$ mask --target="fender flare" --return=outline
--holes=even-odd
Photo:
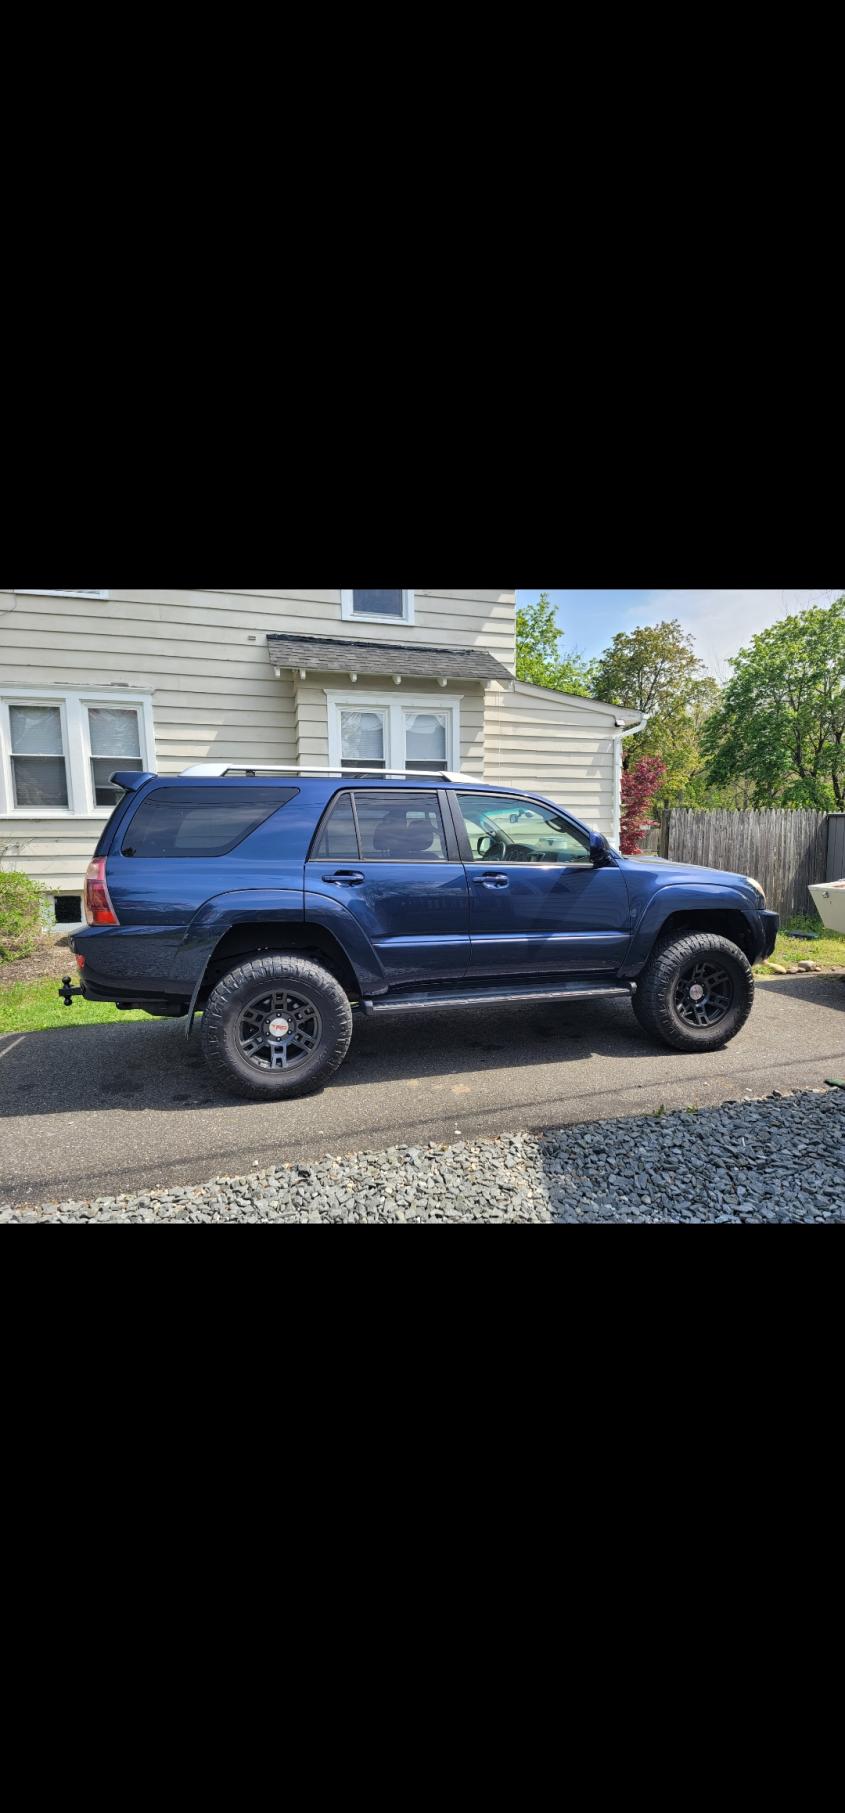
[[[277,922],[283,934],[285,924],[318,926],[332,935],[352,968],[362,996],[384,992],[386,983],[382,964],[354,915],[341,902],[297,889],[245,889],[229,891],[212,897],[203,904],[187,928],[181,949],[182,961],[188,961],[195,978],[188,1011],[186,1038],[190,1037],[200,994],[208,968],[221,941],[234,927],[256,922]],[[198,955],[200,959],[198,973],[193,970]]]
[[[621,969],[622,974],[633,974],[643,967],[666,920],[675,912],[740,912],[753,933],[754,927],[750,903],[737,888],[729,884],[707,883],[685,884],[671,881],[650,896],[641,917],[633,927],[630,946]]]

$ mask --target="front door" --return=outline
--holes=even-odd
[[[327,897],[353,915],[374,951],[389,987],[427,980],[457,980],[467,972],[470,957],[468,883],[452,825],[444,820],[438,792],[367,785],[338,793],[321,828],[305,869],[306,918],[314,895]]]
[[[591,860],[588,833],[562,812],[516,795],[457,792],[451,795],[456,808],[456,823],[466,863],[470,900],[471,975],[499,976],[613,970],[622,962],[630,940],[628,895],[623,872],[611,862],[599,867]]]

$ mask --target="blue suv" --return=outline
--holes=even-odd
[[[268,770],[218,766],[167,777],[117,771],[112,781],[125,791],[102,834],[85,882],[86,929],[71,937],[81,986],[59,990],[69,1006],[74,994],[162,1016],[202,1015],[202,1043],[210,1069],[227,1089],[266,1099],[298,1094],[324,1083],[342,1062],[350,1043],[353,1007],[371,1015],[487,1003],[628,995],[642,1028],[678,1050],[700,1052],[719,1048],[740,1030],[753,1004],[752,964],[772,951],[778,922],[750,877],[642,857],[625,857],[558,804],[539,796],[449,773]]]

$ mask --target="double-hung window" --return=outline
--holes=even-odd
[[[87,739],[90,750],[91,786],[95,805],[113,808],[121,791],[109,781],[109,776],[116,768],[139,772],[142,768],[140,735],[141,731],[138,707],[114,707],[107,705],[87,705]]]
[[[61,707],[19,701],[9,704],[9,740],[13,809],[67,809],[69,801],[66,746]]]
[[[148,697],[98,692],[64,692],[51,697],[32,688],[11,688],[0,696],[0,814],[45,815],[49,813],[100,816],[110,813],[120,797],[120,788],[108,779],[115,770],[141,771],[155,767],[152,707]]]
[[[460,767],[459,697],[449,696],[430,701],[419,694],[408,699],[387,698],[371,693],[341,694],[327,691],[330,767],[351,771],[411,770],[421,772],[442,772]]]
[[[365,621],[388,623],[393,622],[414,623],[414,592],[406,590],[392,590],[358,589],[341,591],[341,611],[343,620],[358,619]]]

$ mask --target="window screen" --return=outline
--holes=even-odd
[[[358,860],[358,844],[350,793],[338,796],[320,832],[312,853],[312,860]]]
[[[435,794],[414,791],[392,793],[376,789],[355,794],[362,860],[401,861],[446,861],[446,855],[438,802]]]
[[[140,858],[197,858],[222,855],[230,851],[270,816],[297,794],[300,789],[274,786],[243,789],[168,787],[157,790],[143,800],[124,831],[121,848],[124,855]]]

